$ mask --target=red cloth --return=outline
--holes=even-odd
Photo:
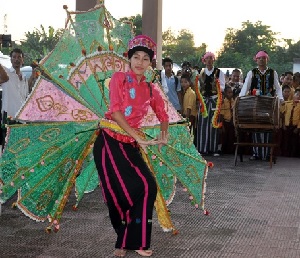
[[[105,117],[108,119],[113,120],[111,115],[113,112],[120,111],[124,114],[127,121],[131,127],[136,128],[140,128],[141,123],[143,119],[147,113],[150,106],[156,114],[156,115],[160,122],[168,121],[169,119],[165,106],[164,101],[162,97],[157,89],[151,85],[149,86],[147,82],[145,81],[145,77],[138,83],[135,73],[131,71],[125,73],[119,72],[114,73],[112,77],[109,85],[110,95],[110,104],[108,112],[106,112]]]

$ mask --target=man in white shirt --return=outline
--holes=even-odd
[[[273,96],[277,96],[280,101],[283,101],[282,89],[279,83],[279,78],[277,72],[267,66],[269,59],[268,53],[263,50],[258,51],[253,59],[257,63],[257,67],[253,69],[248,72],[244,83],[239,96],[241,97],[247,95],[256,95]],[[253,147],[253,154],[250,160],[254,160],[263,159],[268,161],[270,157],[270,147]],[[270,133],[252,133],[253,143],[267,143],[272,141]]]
[[[1,112],[2,120],[2,124],[7,124],[7,119],[9,116],[10,120],[14,120],[16,114],[19,110],[25,101],[27,97],[28,93],[28,81],[25,76],[20,70],[24,63],[24,55],[21,49],[16,48],[11,51],[10,55],[12,66],[11,68],[7,68],[1,65],[0,66],[0,81],[2,88],[2,108]],[[6,134],[6,130],[4,128],[3,132],[2,147],[3,149]]]
[[[261,95],[272,96],[277,95],[280,100],[283,100],[282,92],[281,87],[279,83],[278,75],[276,71],[268,67],[267,65],[269,57],[266,51],[258,51],[254,58],[255,62],[257,63],[257,67],[248,72],[244,83],[239,96],[244,96],[248,94],[252,96],[255,89],[256,95]]]

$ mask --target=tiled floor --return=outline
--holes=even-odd
[[[279,157],[276,163],[271,170],[267,161],[249,161],[246,156],[243,163],[238,162],[234,167],[233,155],[216,157],[204,157],[209,161],[214,162],[215,166],[209,172],[207,181],[206,207],[210,212],[209,216],[205,216],[201,211],[194,208],[190,205],[188,198],[179,183],[173,203],[169,206],[174,224],[179,231],[178,236],[163,232],[159,226],[155,217],[153,230],[152,245],[154,252],[153,257],[228,257],[232,258],[275,257],[300,257],[300,168],[300,159]],[[99,189],[85,196],[77,212],[72,211],[73,200],[69,201],[61,221],[61,230],[57,233],[46,234],[44,230],[47,224],[33,221],[24,216],[20,211],[11,208],[12,199],[2,206],[2,215],[0,219],[0,258],[19,257],[57,257],[61,258],[78,257],[82,258],[103,257],[113,257],[112,252],[114,248],[115,235],[110,225],[107,209],[103,203]],[[125,257],[139,257],[134,253],[129,251]]]

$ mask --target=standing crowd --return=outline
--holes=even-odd
[[[237,141],[233,115],[235,106],[236,98],[246,96],[264,96],[277,97],[279,104],[279,129],[275,133],[265,132],[254,132],[245,136],[255,143],[276,143],[278,146],[276,150],[276,154],[288,157],[300,157],[300,73],[288,71],[279,76],[276,71],[268,66],[269,57],[267,51],[258,51],[253,59],[257,66],[248,72],[243,79],[241,70],[236,68],[229,75],[229,71],[225,74],[219,68],[214,65],[215,55],[209,51],[202,56],[202,61],[205,66],[203,69],[199,70],[198,66],[192,67],[189,62],[184,62],[180,71],[176,74],[172,71],[173,65],[172,59],[168,58],[163,59],[163,68],[160,79],[162,85],[170,101],[178,111],[188,120],[190,125],[191,135],[194,139],[194,143],[198,150],[203,155],[209,155],[218,156],[222,154],[233,154],[235,149],[234,143]],[[253,147],[250,160],[270,160],[270,147]],[[200,94],[196,94],[198,90]]]

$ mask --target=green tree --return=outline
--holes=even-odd
[[[43,25],[40,25],[40,30],[36,28],[33,32],[29,32],[25,33],[26,39],[27,40],[21,41],[20,49],[21,48],[26,55],[26,59],[29,63],[30,62],[34,60],[38,60],[42,58],[47,55],[50,51],[52,51],[59,40],[63,33],[64,29],[60,29],[56,30],[52,27],[50,26],[48,27],[48,31],[46,31]]]
[[[142,34],[142,17],[139,13],[138,15],[136,15],[133,21],[133,26],[135,33],[135,35],[139,35]]]
[[[201,63],[201,57],[205,52],[207,45],[203,43],[201,46],[197,47],[194,46],[194,35],[189,31],[185,29],[180,30],[176,37],[175,34],[170,28],[162,33],[162,40],[163,44],[162,47],[163,57],[167,56],[172,58],[174,62],[179,64],[184,61],[188,61],[195,65]],[[133,25],[133,31],[135,35],[142,34],[142,16],[138,14],[139,15],[128,17],[122,17],[119,21],[131,21]]]
[[[176,42],[176,38],[174,34],[170,28],[168,30],[162,33],[162,49],[163,57],[168,57],[173,58],[173,55],[175,47]]]
[[[222,48],[218,55],[216,66],[221,67],[232,67],[241,68],[244,73],[252,69],[255,65],[253,58],[255,54],[258,51],[262,49],[268,52],[270,59],[268,65],[277,71],[279,74],[288,70],[292,70],[292,62],[291,55],[287,55],[287,50],[286,46],[291,47],[293,42],[290,40],[285,40],[285,47],[279,46],[280,41],[278,38],[279,33],[274,32],[269,28],[271,26],[263,25],[261,21],[254,23],[247,21],[242,23],[242,29],[235,29],[231,28],[227,29]]]
[[[182,29],[177,37],[175,46],[174,51],[172,54],[174,61],[178,62],[183,60],[184,61],[190,61],[191,57],[194,56],[195,52],[194,45],[195,45],[194,40],[194,36],[190,31],[183,29]]]
[[[205,51],[207,46],[203,44],[199,47],[195,47],[194,36],[189,30],[183,29],[179,31],[178,36],[175,35],[170,28],[167,31],[163,32],[162,38],[163,44],[162,48],[163,56],[169,56],[176,63],[180,64],[184,61],[189,61],[193,65],[199,65],[201,57]]]
[[[135,15],[137,16],[124,17],[120,18],[120,21],[130,21],[132,24],[134,35],[138,35],[142,34],[142,16],[139,14]]]
[[[300,40],[294,44],[292,44],[292,40],[286,39],[285,38],[285,42],[286,42],[288,46],[287,54],[291,60],[291,58],[300,58]]]

